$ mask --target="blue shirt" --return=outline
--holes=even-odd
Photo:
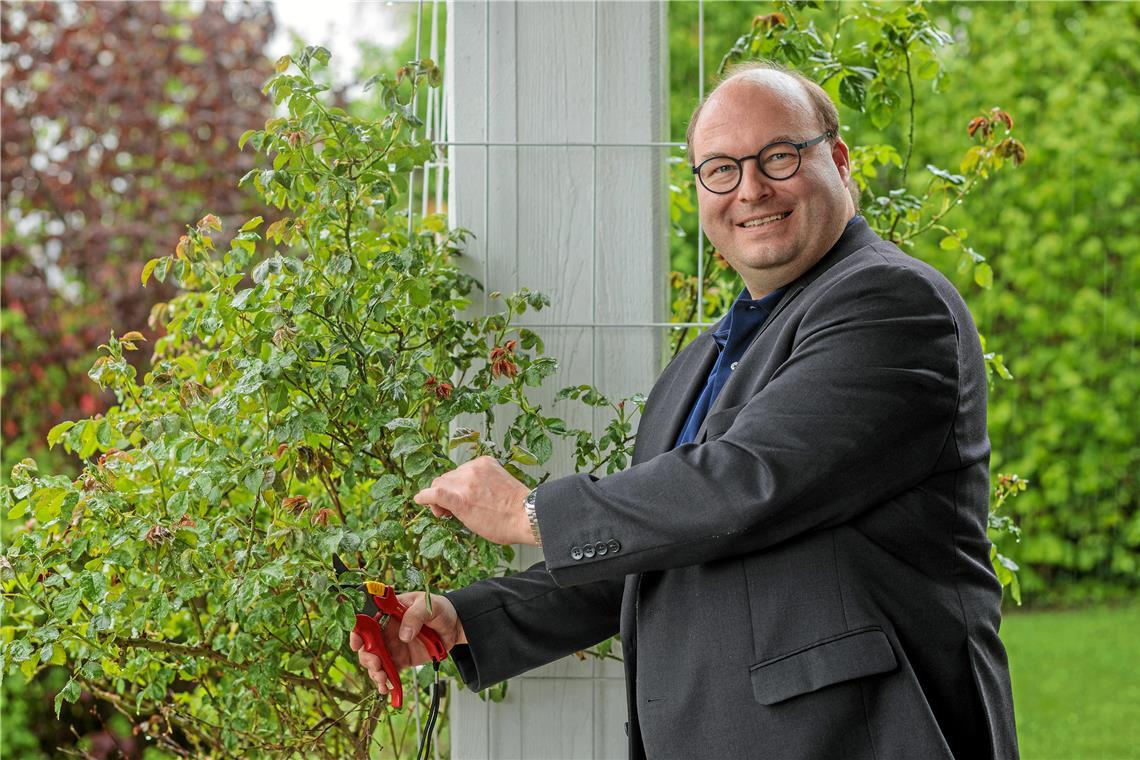
[[[778,289],[759,299],[748,298],[749,293],[746,287],[735,300],[726,317],[712,335],[719,349],[719,355],[711,370],[704,388],[693,406],[675,445],[693,442],[704,419],[712,405],[750,344],[756,332],[779,301],[784,289]]]

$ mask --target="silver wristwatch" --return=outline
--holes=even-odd
[[[537,489],[532,489],[524,500],[524,509],[534,538],[537,546],[542,547],[542,542],[536,512],[536,497]]]

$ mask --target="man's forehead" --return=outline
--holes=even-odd
[[[761,69],[741,72],[729,78],[715,89],[703,107],[694,131],[693,146],[697,163],[706,154],[716,154],[722,151],[716,144],[736,136],[749,139],[764,139],[771,141],[793,138],[804,139],[800,132],[812,128],[817,120],[806,94],[798,81],[779,71]]]

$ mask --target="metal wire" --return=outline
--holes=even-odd
[[[703,260],[703,231],[700,219],[698,214],[696,239],[697,279],[697,302],[696,321],[703,326],[705,322],[704,313],[703,294],[705,287],[705,280]],[[704,34],[704,0],[698,0],[698,102],[703,102],[704,98],[705,74]],[[693,188],[697,192],[695,182]],[[689,156],[691,162],[694,158]]]

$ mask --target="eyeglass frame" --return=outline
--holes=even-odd
[[[743,179],[744,171],[743,162],[749,160],[756,160],[757,166],[763,175],[774,181],[784,181],[792,178],[797,174],[802,163],[802,150],[811,147],[835,136],[833,130],[827,130],[818,137],[799,143],[782,140],[776,141],[765,145],[754,154],[739,158],[723,155],[711,156],[692,168],[692,172],[706,191],[716,194],[723,195],[736,191]],[[710,161],[728,159],[734,162],[738,168],[738,175],[736,183],[730,188],[726,190],[713,190],[706,185],[700,174],[700,168]],[[773,177],[766,172],[759,158],[768,149],[779,145],[787,145],[792,147],[796,150],[797,160],[796,168],[786,177]]]

